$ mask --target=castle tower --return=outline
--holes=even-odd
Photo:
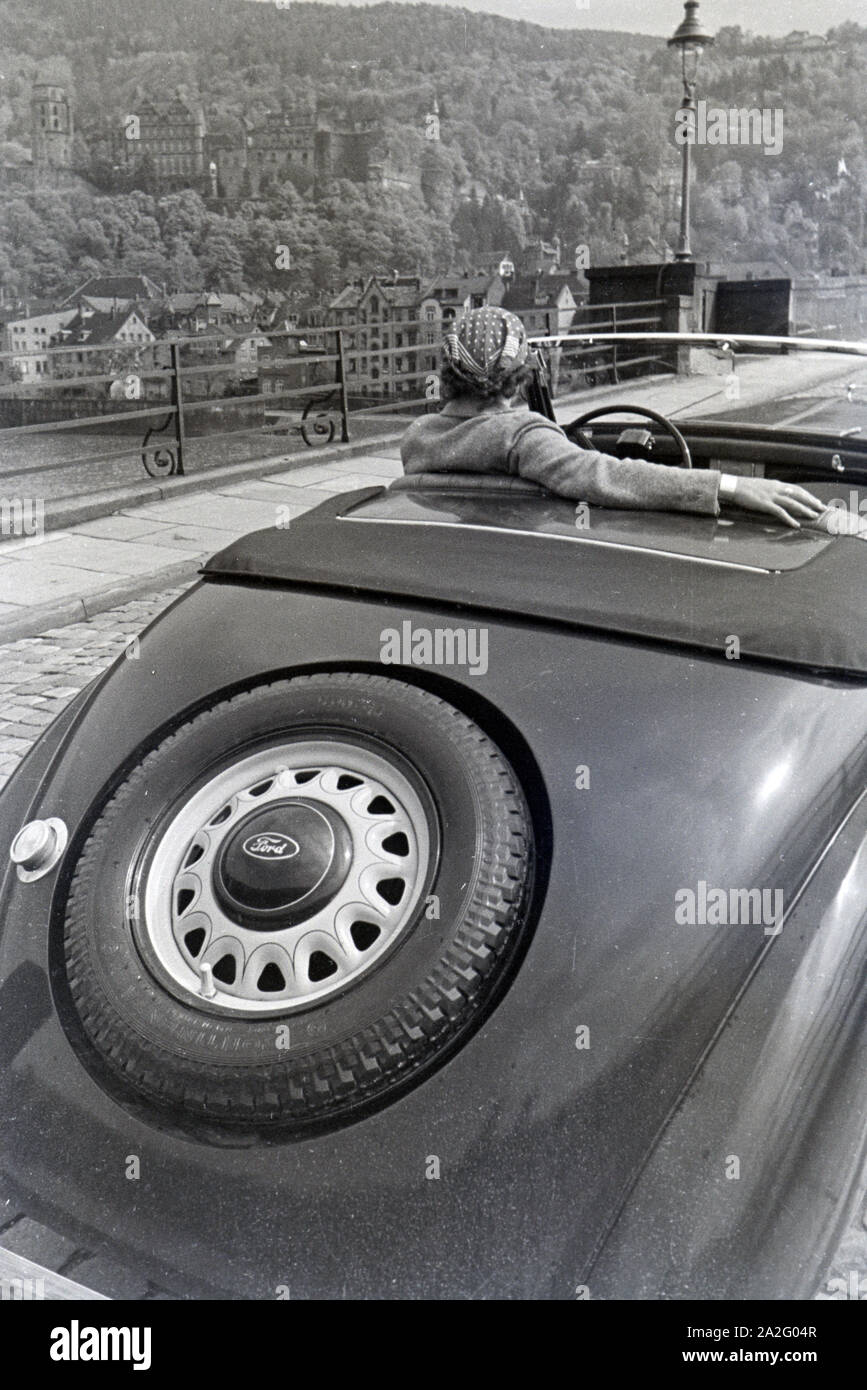
[[[33,88],[31,100],[32,140],[33,163],[36,168],[55,167],[70,167],[72,162],[72,144],[74,129],[72,103],[64,88],[52,83],[36,83]]]

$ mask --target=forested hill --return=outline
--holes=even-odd
[[[665,69],[675,70],[659,40],[634,36],[545,29],[528,23],[432,5],[383,4],[370,7],[341,7],[318,3],[278,5],[229,0],[30,0],[1,0],[0,33],[10,60],[4,67],[13,118],[4,138],[26,140],[29,122],[27,85],[32,76],[56,74],[74,86],[78,123],[86,133],[110,118],[116,125],[144,94],[160,101],[180,88],[188,100],[203,102],[211,130],[246,114],[254,119],[288,96],[307,95],[339,103],[351,119],[383,118],[392,131],[424,132],[424,116],[436,94],[450,116],[443,143],[458,145],[472,174],[501,191],[539,177],[537,158],[550,147],[571,150],[580,121],[601,129],[607,120],[600,104],[615,97],[632,67],[640,90],[647,59],[663,57]]]
[[[241,117],[255,122],[287,98],[307,97],[339,107],[342,119],[373,121],[382,129],[394,167],[412,173],[426,157],[440,161],[442,196],[432,203],[412,188],[376,190],[342,184],[319,197],[290,183],[253,206],[216,209],[181,194],[186,242],[166,229],[158,200],[135,191],[100,195],[83,185],[66,200],[75,227],[92,226],[90,241],[75,240],[45,192],[22,190],[0,204],[0,276],[40,294],[86,265],[148,269],[159,280],[247,282],[263,278],[270,262],[255,250],[265,236],[292,237],[297,275],[312,274],[319,289],[361,270],[444,267],[470,252],[514,246],[530,235],[559,236],[566,247],[586,242],[596,263],[620,256],[627,241],[631,259],[656,260],[675,240],[678,150],[674,143],[674,114],[681,94],[677,60],[660,38],[589,31],[549,30],[524,22],[433,5],[255,4],[237,0],[13,0],[0,0],[0,159],[11,164],[30,142],[30,83],[51,76],[74,94],[77,126],[76,162],[84,170],[101,131],[115,129],[145,96],[160,102],[180,92],[190,104],[202,103],[210,132],[238,132]],[[779,43],[723,28],[704,60],[700,95],[717,107],[765,106],[783,111],[784,136],[780,153],[768,155],[758,146],[696,149],[695,247],[708,257],[748,259],[780,255],[802,268],[862,270],[867,176],[867,29],[851,24],[830,32],[822,48],[784,51]],[[433,152],[424,130],[435,97],[439,101],[441,139]],[[42,225],[43,254],[32,253],[31,218]]]

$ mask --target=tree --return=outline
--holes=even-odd
[[[209,290],[221,289],[233,292],[246,288],[242,258],[235,241],[227,230],[213,229],[207,236],[202,246],[199,259],[203,274],[205,288]]]

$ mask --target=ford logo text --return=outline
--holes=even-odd
[[[243,842],[243,850],[246,854],[261,860],[283,860],[295,857],[301,851],[298,842],[291,837],[281,833],[261,833],[250,837]]]

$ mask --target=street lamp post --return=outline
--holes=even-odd
[[[684,119],[684,129],[695,131],[696,107],[695,98],[696,80],[703,47],[713,44],[714,38],[704,30],[697,16],[698,0],[685,0],[685,15],[674,34],[668,41],[668,46],[680,49],[682,66],[683,96],[680,110],[692,114]],[[690,242],[690,156],[691,140],[686,138],[682,146],[682,182],[680,228],[678,245],[675,255],[676,261],[690,261],[692,257]]]

